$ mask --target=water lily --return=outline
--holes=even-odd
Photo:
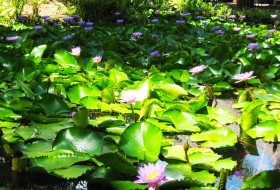
[[[247,48],[252,51],[260,50],[259,49],[259,44],[257,43],[250,43]]]
[[[234,27],[233,30],[235,32],[239,32],[241,29],[241,27]]]
[[[142,36],[142,33],[140,32],[133,32],[132,35],[134,37],[138,37]]]
[[[71,40],[72,39],[72,35],[67,35],[63,37],[63,40]]]
[[[74,56],[79,56],[81,52],[81,48],[79,47],[74,47],[76,48],[72,48],[70,54]]]
[[[236,19],[236,15],[231,15],[230,14],[229,19]]]
[[[82,20],[78,22],[78,26],[79,25],[81,26],[85,24],[85,21]]]
[[[86,22],[86,24],[85,22],[86,26],[91,27],[95,24],[92,22]]]
[[[102,56],[94,56],[96,57],[92,58],[93,61],[98,64],[101,62],[102,58]]]
[[[148,190],[154,190],[157,188],[158,184],[160,184],[167,181],[165,173],[165,171],[167,164],[166,162],[159,160],[154,164],[152,163],[145,164],[144,166],[138,168],[138,180],[134,181],[134,183],[147,184],[148,184]]]
[[[73,19],[78,19],[79,17],[79,15],[75,15],[75,14],[71,16]]]
[[[180,13],[181,18],[182,17],[186,17],[190,15],[190,13]]]
[[[92,27],[85,27],[84,29],[87,31],[90,31],[94,28]]]
[[[124,22],[124,20],[123,19],[119,19],[115,21],[120,24]]]
[[[121,94],[122,99],[120,100],[119,101],[119,102],[133,104],[136,102],[137,96],[137,91],[133,90],[125,90],[127,91],[123,91]]]
[[[26,16],[22,15],[18,15],[18,19],[21,20],[23,20],[27,18]]]
[[[220,28],[220,26],[218,25],[216,25],[211,28],[214,30],[219,30]]]
[[[257,35],[255,34],[247,34],[246,37],[247,39],[251,39],[255,37]]]
[[[223,35],[224,33],[224,31],[220,30],[218,30],[214,32],[218,35]]]
[[[237,169],[234,173],[235,176],[238,177],[242,177],[243,176],[243,172],[238,170]]]
[[[62,19],[63,21],[67,22],[71,22],[75,19],[72,17],[66,17]]]
[[[53,25],[57,27],[60,27],[60,24],[56,22],[54,22]]]
[[[237,81],[234,83],[239,83],[243,81],[247,81],[248,80],[256,77],[257,76],[252,76],[254,72],[255,71],[251,71],[249,72],[241,73],[234,76],[233,77],[234,81],[235,80]]]
[[[271,38],[271,34],[265,34],[263,37],[266,39]]]
[[[11,37],[7,37],[6,40],[7,41],[15,41],[19,39],[19,36],[9,36]]]
[[[207,21],[204,21],[200,24],[205,25],[209,24],[208,23]]]
[[[234,83],[239,83],[243,81],[244,81],[247,88],[252,101],[254,100],[253,94],[247,82],[247,80],[249,80],[256,77],[257,76],[252,76],[254,72],[255,71],[251,71],[249,72],[241,73],[234,76],[233,77],[234,81],[235,80],[237,81]]]
[[[150,56],[154,57],[158,55],[160,53],[158,52],[160,51],[156,50],[152,52],[151,51]]]
[[[272,29],[268,30],[268,32],[272,34],[276,32],[276,29]]]
[[[241,15],[240,18],[242,20],[246,18],[246,16],[245,15]]]
[[[157,34],[153,34],[151,35],[152,39],[155,39],[159,36]]]
[[[177,25],[178,24],[182,24],[186,22],[183,20],[176,20]]]
[[[40,25],[37,25],[33,27],[37,30],[42,30],[44,27]]]
[[[151,22],[154,23],[158,23],[160,21],[157,19],[152,19]]]
[[[193,75],[197,74],[205,70],[206,66],[204,65],[199,65],[201,66],[197,66],[189,70],[189,72]]]

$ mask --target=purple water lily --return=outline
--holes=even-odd
[[[160,51],[156,50],[152,52],[151,51],[150,56],[154,57],[158,55],[160,53],[158,52]]]
[[[167,181],[165,173],[165,171],[167,164],[166,162],[159,160],[154,164],[153,163],[149,163],[143,166],[138,168],[138,180],[134,181],[134,183],[147,184],[148,184],[148,190],[156,190],[158,185]]]
[[[247,48],[252,51],[256,51],[259,50],[259,44],[257,43],[250,43]]]

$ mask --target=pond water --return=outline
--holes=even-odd
[[[280,165],[280,144],[267,143],[262,140],[263,139],[255,140],[241,134],[240,128],[237,124],[233,124],[228,127],[237,132],[242,140],[237,143],[234,150],[224,150],[218,153],[225,157],[230,157],[234,160],[236,160],[238,164],[236,169],[237,173],[230,174],[227,180],[226,189],[229,190],[240,190],[243,184],[243,180],[251,176],[259,173],[263,171],[278,170]],[[101,185],[88,183],[85,179],[72,180],[64,180],[38,173],[16,172],[12,172],[10,167],[11,163],[5,163],[3,159],[0,159],[0,190],[29,190],[33,189],[40,190],[85,190],[89,189],[106,190],[110,190],[111,188]],[[228,99],[226,100],[218,100],[218,106],[228,109],[234,116],[239,116],[240,112],[231,108],[232,100]],[[197,146],[197,144],[190,142],[188,135],[177,135],[174,139],[176,144],[180,144],[188,141],[191,147]],[[217,184],[219,180],[217,177]]]
[[[88,184],[85,179],[79,179],[74,181],[57,179],[57,178],[46,175],[36,173],[16,172],[12,172],[10,168],[8,167],[9,163],[4,163],[1,160],[0,165],[0,190],[29,190],[33,189],[40,190],[83,190],[92,189],[105,190],[110,188],[101,185],[95,184]],[[250,154],[245,151],[244,148],[238,147],[242,144],[238,145],[236,151],[229,151],[223,152],[223,156],[232,156],[238,163],[237,169],[242,176],[230,175],[227,180],[226,189],[229,190],[240,190],[243,184],[243,179],[259,173],[263,171],[278,169],[280,164],[280,149],[279,145],[271,144],[263,142],[263,140],[256,140],[257,150],[257,155]]]

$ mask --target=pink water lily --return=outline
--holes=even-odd
[[[76,48],[72,48],[70,54],[74,56],[79,56],[81,52],[81,48],[79,47],[74,47]]]
[[[121,102],[127,103],[131,104],[134,104],[136,102],[137,96],[137,92],[134,90],[128,90],[124,91],[121,93],[122,99],[118,101]]]
[[[156,190],[157,186],[162,183],[167,181],[165,173],[165,171],[167,164],[166,162],[159,160],[155,163],[150,163],[146,164],[141,167],[138,168],[138,180],[134,181],[134,183],[145,184],[147,183],[148,185],[148,190]]]
[[[95,63],[99,64],[101,62],[102,58],[102,56],[94,56],[96,57],[92,58]]]
[[[204,65],[199,65],[201,66],[197,66],[189,70],[189,72],[193,75],[197,74],[205,70],[206,66]]]
[[[7,37],[6,40],[7,41],[15,41],[19,39],[19,36],[9,36],[11,37]]]
[[[257,76],[252,76],[254,72],[255,71],[251,71],[249,72],[241,73],[234,76],[233,79],[238,81],[234,82],[236,83],[240,83],[240,82],[249,80],[256,77]]]

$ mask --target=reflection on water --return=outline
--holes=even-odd
[[[257,140],[256,143],[257,147],[258,155],[256,155],[246,154],[241,163],[239,163],[239,169],[242,169],[243,176],[238,176],[232,175],[227,181],[226,189],[229,190],[237,190],[241,189],[244,180],[247,178],[262,172],[262,171],[266,171],[270,170],[279,169],[280,157],[280,151],[276,144],[270,143],[266,143],[262,141],[264,140]]]

